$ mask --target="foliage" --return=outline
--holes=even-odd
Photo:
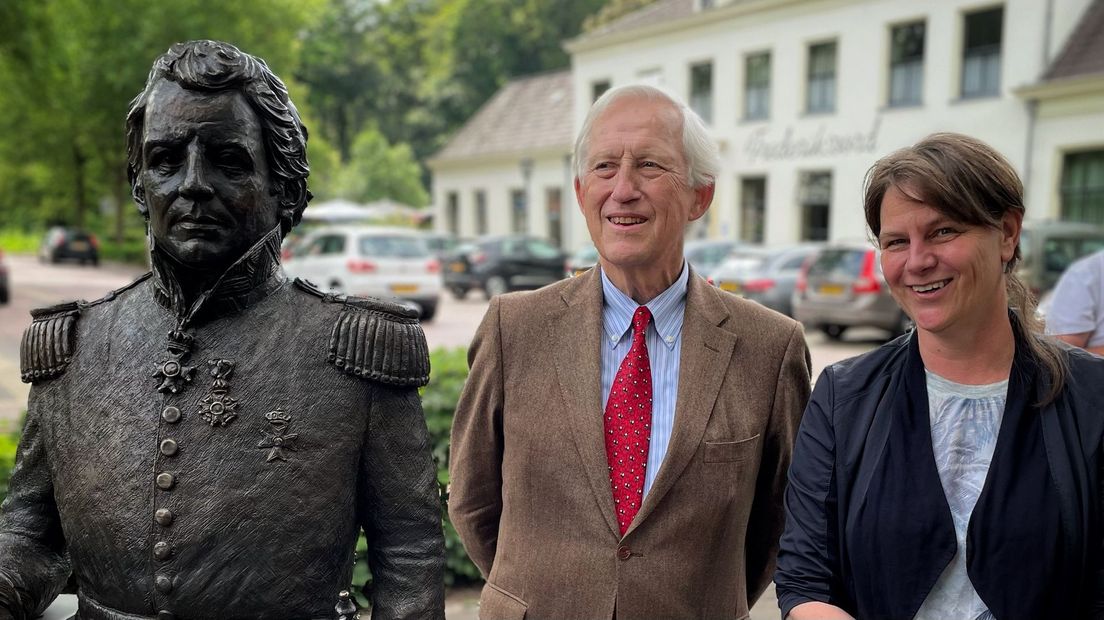
[[[33,254],[37,252],[45,233],[41,230],[27,231],[9,228],[2,228],[0,231],[0,250],[6,253],[17,254]]]
[[[387,198],[411,206],[420,207],[429,203],[429,197],[420,181],[420,171],[409,146],[405,144],[391,146],[385,137],[374,126],[369,126],[356,137],[353,147],[350,160],[336,172],[333,185],[336,195],[355,201],[365,203]]]
[[[2,502],[7,493],[9,480],[15,461],[16,450],[20,433],[18,432],[4,432],[0,434],[0,502]]]

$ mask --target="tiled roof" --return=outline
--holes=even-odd
[[[507,83],[486,103],[482,106],[433,158],[437,160],[459,160],[482,156],[559,148],[570,151],[573,140],[573,118],[572,113],[573,91],[570,70],[515,79]]]
[[[1043,81],[1046,82],[1068,78],[1104,73],[1104,0],[1096,0],[1087,7],[1076,28],[1072,33],[1061,51],[1044,74]]]
[[[693,14],[694,0],[659,0],[654,3],[630,13],[601,26],[594,30],[585,34],[576,40],[580,41],[587,40],[618,33],[630,31],[644,27],[668,22],[689,16]]]

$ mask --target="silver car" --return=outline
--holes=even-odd
[[[788,316],[793,316],[792,297],[804,263],[821,248],[823,244],[802,245],[768,248],[753,246],[741,246],[731,252],[725,260],[711,273],[710,278],[718,288],[756,302],[764,306]]]
[[[839,339],[849,327],[873,327],[885,330],[895,337],[911,328],[911,321],[892,297],[883,277],[877,250],[867,244],[856,243],[850,244],[843,243],[826,246],[810,260],[799,279],[793,295],[794,318],[811,328],[820,329],[831,339]]]

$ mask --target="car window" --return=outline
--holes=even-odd
[[[808,255],[806,254],[797,254],[786,259],[778,269],[782,271],[795,271],[800,269],[804,263]]]
[[[1057,276],[1062,273],[1074,262],[1080,258],[1104,247],[1104,240],[1088,238],[1063,238],[1053,237],[1046,240],[1043,249],[1043,271]]]
[[[345,240],[343,235],[322,235],[309,242],[301,251],[296,251],[296,256],[318,256],[340,254],[344,253]]]
[[[810,267],[808,273],[810,277],[854,278],[858,276],[861,270],[863,261],[867,251],[865,250],[835,248],[822,251]]]
[[[419,258],[429,256],[429,251],[423,240],[411,236],[395,235],[385,236],[377,235],[360,236],[359,243],[359,251],[362,256],[371,256],[387,258]]]
[[[510,258],[515,258],[527,255],[526,254],[523,240],[517,239],[504,239],[501,244],[501,255]]]
[[[559,250],[550,244],[542,240],[529,240],[526,246],[529,254],[535,258],[542,259],[550,259],[557,258],[560,254]]]

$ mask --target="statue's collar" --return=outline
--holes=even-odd
[[[277,289],[287,280],[280,264],[280,249],[282,238],[279,225],[252,246],[223,273],[208,290],[204,291],[188,304],[174,268],[174,261],[161,252],[155,242],[151,242],[151,262],[157,302],[177,315],[181,328],[197,320],[213,318],[241,310],[264,298]]]

